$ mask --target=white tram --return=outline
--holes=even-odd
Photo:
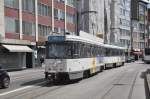
[[[103,44],[96,41],[95,41],[85,38],[77,36],[67,35],[65,37],[63,36],[50,36],[49,35],[48,40],[46,43],[46,47],[45,72],[45,78],[47,79],[51,79],[55,80],[59,79],[63,80],[65,79],[69,79],[71,80],[85,77],[89,77],[89,76],[94,74],[106,68],[107,67],[114,67],[124,65],[125,59],[124,53],[124,49],[120,47],[109,45]]]

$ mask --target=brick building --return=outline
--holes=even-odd
[[[40,66],[40,62],[39,60],[41,56],[45,56],[45,49],[44,42],[47,38],[48,35],[64,35],[64,33],[68,33],[74,35],[75,35],[76,31],[76,0],[0,0],[0,53],[0,64],[3,68],[8,69],[14,69],[31,68],[36,66]]]

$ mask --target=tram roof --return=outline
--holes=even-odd
[[[95,41],[85,38],[77,36],[71,35],[66,35],[66,41],[78,41],[87,43],[99,45],[107,48],[121,49],[123,49],[121,50],[125,49],[125,48],[113,45],[105,44],[104,44],[99,41]]]
[[[86,38],[80,37],[79,36],[67,35],[66,37],[66,41],[78,41],[87,43],[101,45],[105,45],[103,43],[96,41],[91,40]]]

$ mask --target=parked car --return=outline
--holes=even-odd
[[[134,62],[135,61],[134,57],[131,56],[129,57],[130,56],[126,57],[126,61],[127,63]]]
[[[3,88],[8,88],[10,84],[10,78],[7,72],[8,71],[3,70],[0,66],[0,87]]]

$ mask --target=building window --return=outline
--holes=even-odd
[[[19,25],[19,21],[13,18],[7,17],[5,17],[5,32],[8,33],[19,33],[19,27],[20,29]]]
[[[144,40],[144,33],[140,33],[140,40]]]
[[[19,0],[4,0],[4,5],[7,7],[15,8],[19,9]]]
[[[52,14],[52,8],[44,4],[39,3],[38,6],[38,14],[42,16],[51,16]]]
[[[22,28],[23,34],[28,35],[35,35],[35,24],[30,22],[23,21],[22,26]]]
[[[26,11],[30,12],[35,13],[35,0],[22,0],[22,8],[25,12]]]
[[[55,0],[58,2],[65,3],[65,0]]]
[[[59,31],[59,29],[55,27],[54,30],[55,33],[58,33]]]
[[[76,0],[67,0],[67,5],[72,6],[70,7],[75,7],[76,5]]]
[[[58,9],[54,8],[54,18],[57,19],[58,19]]]
[[[63,10],[59,10],[59,18],[60,20],[64,20],[65,18],[65,12]]]
[[[76,24],[75,23],[75,15],[74,15],[67,13],[67,18],[66,19],[68,23]]]
[[[19,20],[15,20],[15,31],[16,33],[20,33],[20,25]]]
[[[48,36],[52,30],[53,29],[49,26],[39,24],[38,27],[38,31],[40,36]]]

